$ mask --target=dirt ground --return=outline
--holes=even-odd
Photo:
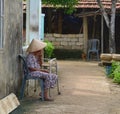
[[[21,102],[21,107],[23,111],[24,114],[120,114],[120,86],[112,83],[111,80],[106,77],[104,67],[102,67],[98,66],[98,62],[94,62],[76,61],[58,61],[58,65],[59,83],[61,94],[62,95],[57,95],[57,89],[55,88],[51,90],[52,96],[55,100],[52,102],[45,101],[43,102],[39,100],[39,96],[38,95],[24,98]]]

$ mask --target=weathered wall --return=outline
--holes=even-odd
[[[56,49],[78,49],[83,50],[84,44],[83,34],[69,34],[65,35],[61,34],[45,34],[45,40],[48,40],[52,42]]]
[[[4,42],[3,49],[0,50],[0,98],[1,98],[7,95],[12,92],[15,92],[19,91],[18,86],[19,88],[20,79],[19,62],[17,57],[20,52],[21,54],[22,48],[22,0],[4,0]]]

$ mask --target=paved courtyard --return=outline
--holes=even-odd
[[[25,98],[21,101],[21,108],[23,113],[26,114],[120,114],[120,86],[112,83],[110,79],[106,78],[105,72],[103,67],[98,66],[98,62],[94,62],[74,61],[58,61],[58,66],[59,72],[58,70],[59,78],[59,83],[60,87],[61,95],[57,95],[57,91],[56,88],[55,88],[51,90],[52,96],[55,100],[52,102],[45,101],[43,102],[39,100],[39,96],[37,94],[33,96]]]

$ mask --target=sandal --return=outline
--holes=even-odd
[[[44,101],[54,101],[54,99],[50,98],[44,98]],[[40,91],[39,96],[41,97],[41,93]],[[41,99],[41,98],[40,98],[40,99]]]
[[[39,96],[41,96],[41,92],[40,91]]]
[[[44,101],[54,101],[54,99],[50,98],[45,98]]]

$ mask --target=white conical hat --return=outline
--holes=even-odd
[[[28,48],[27,47],[27,52],[33,52],[38,51],[44,48],[44,46],[45,48],[47,44],[46,43],[42,41],[37,39],[33,39],[30,44]]]

